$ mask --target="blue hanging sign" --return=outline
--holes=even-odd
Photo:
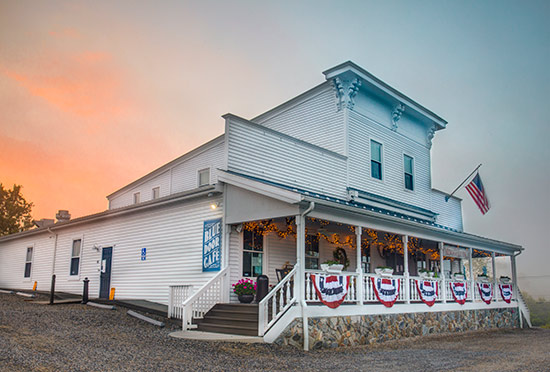
[[[220,219],[204,221],[203,236],[203,258],[202,263],[203,271],[219,271],[221,268],[221,261],[222,221],[221,217]]]

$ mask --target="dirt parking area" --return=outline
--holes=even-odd
[[[550,371],[550,329],[485,331],[443,336],[432,336],[389,342],[375,346],[304,352],[296,349],[265,344],[228,343],[177,339],[167,336],[178,327],[171,324],[163,330],[128,316],[123,308],[112,311],[77,304],[52,306],[35,304],[14,295],[0,294],[0,371],[250,371],[431,371],[528,371],[539,372]]]

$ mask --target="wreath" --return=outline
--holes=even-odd
[[[335,261],[337,261],[344,266],[343,269],[344,271],[348,267],[350,262],[348,260],[346,251],[341,247],[337,247],[333,252],[333,257]]]

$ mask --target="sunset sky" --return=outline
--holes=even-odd
[[[550,296],[545,284],[550,284],[550,254],[546,236],[550,227],[550,72],[550,2],[546,1],[219,1],[38,1],[4,0],[0,2],[0,182],[6,186],[22,184],[25,197],[34,203],[33,218],[53,218],[58,209],[67,209],[75,217],[107,209],[106,195],[223,132],[223,114],[230,112],[249,119],[322,82],[324,70],[349,59],[449,121],[447,129],[436,134],[432,151],[433,187],[451,192],[473,168],[482,162],[481,174],[493,208],[483,217],[464,189],[456,194],[463,199],[465,231],[519,244],[527,249],[518,259],[524,287],[534,294]]]

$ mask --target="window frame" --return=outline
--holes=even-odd
[[[204,167],[206,168],[201,168],[197,170],[197,187],[202,187],[207,186],[211,184],[211,167]],[[207,171],[208,171],[208,178],[207,183],[201,184],[201,173]]]
[[[257,234],[253,231],[242,230],[242,240],[241,245],[242,249],[241,272],[241,276],[245,278],[256,278],[260,275],[266,275],[265,269],[267,256],[266,251],[266,240],[264,235],[258,234],[262,240],[262,250],[255,250],[245,249],[245,233],[250,232],[248,233]],[[253,267],[251,264],[250,270],[251,276],[246,276],[244,272],[245,271],[244,262],[245,253],[257,253],[261,254],[262,266],[262,272],[258,276],[254,276]]]
[[[376,138],[369,138],[369,160],[370,158],[369,167],[369,174],[370,178],[377,181],[378,182],[384,182],[385,177],[384,176],[385,167],[384,164],[384,143],[378,139]],[[373,160],[372,153],[372,146],[373,142],[378,144],[379,146],[380,144],[380,161]],[[380,167],[380,178],[377,178],[373,176],[373,162],[379,163]]]
[[[28,245],[26,246],[25,255],[25,263],[24,268],[23,277],[25,281],[31,281],[33,269],[34,265],[33,265],[35,253],[35,246],[33,243],[32,245]],[[26,276],[26,271],[27,264],[30,264],[29,276]],[[30,262],[28,259],[27,261],[28,250],[31,249],[31,257]]]
[[[160,186],[156,186],[151,189],[151,200],[155,200],[160,198]],[[155,195],[155,189],[157,192],[156,198]]]
[[[137,204],[141,202],[141,196],[139,190],[138,192],[134,192],[133,195],[133,204]]]
[[[320,268],[320,239],[318,235],[316,234],[308,234],[306,235],[305,244],[305,256],[304,254],[305,268],[308,269],[315,270],[319,270]],[[316,238],[317,244],[317,255],[309,255],[308,252],[313,252],[312,250],[308,250],[308,246],[309,244],[308,237],[311,237]],[[317,267],[313,268],[312,267],[308,267],[308,259],[311,260],[316,260],[317,262]]]
[[[402,162],[403,170],[403,174],[404,190],[409,192],[413,192],[416,190],[415,183],[415,158],[407,153],[403,153],[403,164]],[[411,179],[411,184],[412,188],[411,189],[407,188],[406,176],[409,174],[406,170],[405,163],[406,156],[407,157],[411,159],[411,171],[410,175]]]
[[[80,278],[81,270],[82,257],[83,247],[83,236],[79,236],[77,237],[73,237],[71,240],[70,250],[69,267],[69,280],[77,280]],[[79,254],[78,256],[73,256],[73,252],[74,244],[75,241],[80,241],[80,245]],[[75,274],[72,273],[72,263],[74,258],[78,258],[78,272]]]

